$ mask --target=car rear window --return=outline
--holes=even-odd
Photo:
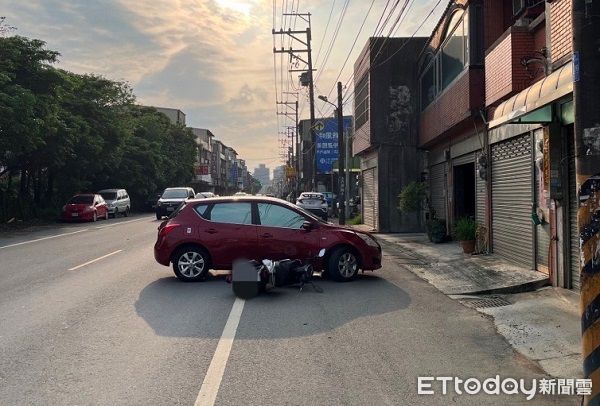
[[[90,195],[78,195],[72,197],[69,202],[71,204],[92,204],[94,196]]]
[[[302,199],[322,200],[325,200],[324,196],[321,194],[304,194],[304,192],[301,196]]]

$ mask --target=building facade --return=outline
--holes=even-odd
[[[403,186],[407,180],[425,181],[428,186],[429,217],[444,220],[449,234],[458,219],[466,217],[477,220],[480,248],[516,265],[545,273],[555,286],[579,289],[579,237],[576,218],[577,208],[574,141],[572,34],[571,0],[536,1],[520,0],[452,0],[413,64],[409,53],[403,49],[403,59],[416,67],[415,78],[406,80],[414,110],[415,124],[417,129],[413,152],[420,154],[420,162],[405,168],[410,159],[398,154],[412,144],[410,136],[399,144],[377,141],[384,127],[390,123],[390,108],[383,102],[390,80],[376,71],[383,64],[371,62],[372,68],[366,68],[363,60],[373,60],[370,56],[360,57],[355,65],[355,129],[354,152],[361,157],[363,192],[363,210],[364,222],[385,231],[384,218],[398,216],[393,207],[381,204],[389,197],[381,191],[383,177],[387,183],[395,178],[394,171],[400,170]],[[407,67],[391,66],[392,74],[399,75]],[[374,45],[368,44],[362,55],[373,54]],[[384,154],[397,157],[383,163]]]
[[[174,108],[154,107],[157,111],[161,113],[166,115],[173,124],[184,126],[186,125],[186,116],[181,110]]]
[[[356,82],[354,97],[354,134],[352,143],[353,153],[361,158],[360,179],[363,222],[375,229],[387,232],[413,232],[422,230],[422,219],[412,213],[403,213],[398,210],[398,196],[403,187],[420,177],[420,159],[417,147],[418,121],[418,87],[417,64],[419,52],[423,50],[425,38],[370,38],[355,63],[354,68],[354,75]]]
[[[270,173],[270,169],[265,166],[267,165],[263,164],[259,164],[259,165],[256,169],[255,167],[253,175],[255,179],[256,179],[260,182],[263,187],[267,187],[271,184]]]
[[[197,155],[194,169],[195,177],[194,181],[195,190],[198,192],[214,192],[214,188],[211,170],[211,166],[213,151],[213,144],[214,136],[210,130],[191,127],[190,128],[195,137],[196,143],[198,147]]]

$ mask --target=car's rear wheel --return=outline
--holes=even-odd
[[[327,275],[337,281],[342,282],[350,281],[357,277],[359,269],[359,261],[357,256],[354,251],[346,247],[342,247],[335,250],[331,255],[328,261]]]
[[[190,246],[179,248],[172,257],[173,269],[175,274],[181,281],[188,282],[192,282],[202,280],[205,278],[208,271],[208,256],[205,251],[198,247]]]

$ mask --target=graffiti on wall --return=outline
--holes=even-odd
[[[584,146],[583,150],[585,154],[589,156],[592,155],[600,155],[600,126],[596,126],[598,127],[584,129],[583,134],[583,146]]]
[[[407,131],[409,128],[409,124],[410,114],[412,113],[411,96],[410,89],[404,85],[397,86],[389,86],[390,109],[390,113],[388,117],[388,131],[391,132]]]

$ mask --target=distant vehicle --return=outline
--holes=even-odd
[[[323,193],[315,192],[304,192],[297,198],[296,205],[301,208],[321,218],[326,222],[328,218],[328,206],[325,197]]]
[[[125,189],[105,189],[97,192],[102,196],[106,202],[108,206],[109,215],[115,217],[120,214],[126,217],[130,214],[131,203],[129,195]]]
[[[61,215],[61,219],[65,221],[79,220],[84,221],[95,221],[100,218],[109,219],[109,212],[108,207],[102,196],[98,194],[79,194],[72,197],[62,209]]]
[[[215,197],[215,194],[211,192],[200,192],[195,195],[196,200],[197,199],[210,198]]]
[[[165,189],[157,202],[156,209],[156,217],[158,221],[164,216],[169,216],[178,208],[181,203],[189,199],[195,198],[195,193],[193,189],[188,187],[176,187]]]
[[[247,196],[248,194],[244,192],[237,192],[233,195],[236,196]]]
[[[350,281],[357,276],[359,269],[372,270],[381,268],[382,249],[375,238],[370,234],[330,224],[288,202],[278,199],[263,197],[246,196],[242,198],[227,197],[211,199],[195,199],[184,202],[170,218],[160,224],[153,254],[157,262],[165,266],[172,265],[175,274],[180,280],[188,282],[202,280],[210,269],[231,270],[235,260],[240,259],[256,260],[269,259],[273,260],[296,259],[311,263],[316,271],[324,270],[329,277],[338,281]]]

